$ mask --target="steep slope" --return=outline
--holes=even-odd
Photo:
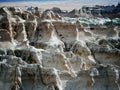
[[[120,90],[119,84],[120,58],[120,28],[113,25],[112,27],[108,26],[106,30],[99,25],[95,26],[94,31],[87,27],[82,23],[78,19],[73,22],[67,22],[72,19],[68,17],[68,21],[64,18],[56,14],[49,10],[43,11],[39,11],[37,10],[33,12],[14,7],[2,7],[0,10],[0,90],[94,90]]]

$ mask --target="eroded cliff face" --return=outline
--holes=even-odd
[[[105,29],[97,25],[94,30],[85,29],[87,28],[83,24],[79,22],[79,20],[75,21],[74,23],[68,22],[62,17],[48,10],[42,12],[38,11],[32,12],[13,7],[2,7],[0,10],[0,90],[94,90],[120,90],[119,84],[120,56],[120,28],[116,26],[109,26]]]

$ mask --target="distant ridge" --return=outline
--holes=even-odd
[[[65,1],[63,0],[0,0],[0,2],[27,2],[25,1],[29,2],[34,1],[32,2],[37,1],[41,2],[52,1]]]

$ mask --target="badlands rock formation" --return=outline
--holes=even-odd
[[[120,72],[120,27],[113,25],[114,26],[109,25],[104,28],[98,25],[94,26],[94,30],[89,28],[86,28],[85,24],[81,23],[79,20],[75,20],[74,23],[70,22],[70,18],[67,19],[56,14],[49,10],[43,11],[39,11],[37,10],[33,12],[14,7],[2,7],[0,10],[0,90],[120,90],[119,84],[120,84],[119,74]]]

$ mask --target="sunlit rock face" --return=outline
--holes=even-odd
[[[104,39],[100,39],[97,44],[93,43],[95,44],[91,43],[93,44],[89,43],[88,42],[88,47],[91,49],[94,54],[94,56],[97,62],[101,64],[109,64],[118,65],[119,67],[119,62],[120,56],[119,58],[120,53],[119,48],[119,43],[120,45],[119,39],[115,40],[116,39],[106,39],[106,40]]]
[[[43,12],[41,16],[42,19],[45,20],[43,19],[54,20],[58,20],[63,19],[57,14],[56,14],[49,10],[47,10]]]
[[[71,24],[62,22],[58,22],[56,23],[55,21],[54,26],[56,31],[60,39],[64,42],[68,43],[72,43],[77,40],[78,34],[77,36],[78,30],[75,24]],[[66,33],[64,33],[65,30]]]
[[[110,21],[107,19],[98,18],[94,19],[90,19],[79,17],[81,18],[76,18],[62,17],[50,10],[43,11],[39,11],[37,8],[33,11],[27,10],[23,10],[19,8],[13,7],[2,7],[0,10],[0,90],[59,90],[116,90],[120,90],[119,83],[120,59],[120,28],[118,24],[117,19],[113,20],[116,24],[111,25]]]

